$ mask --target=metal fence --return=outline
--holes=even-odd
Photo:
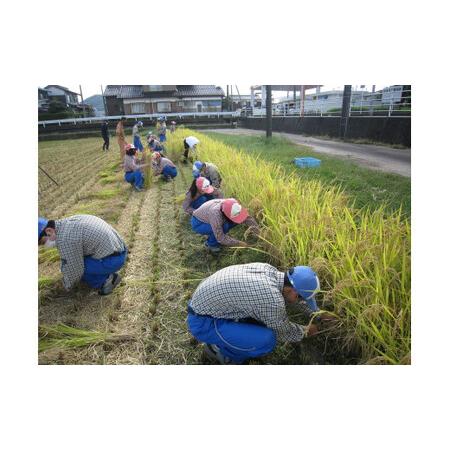
[[[384,117],[411,117],[411,86],[395,85],[376,92],[371,92],[352,88],[350,116],[367,117],[379,116]],[[340,116],[342,107],[343,95],[343,91],[329,91],[327,92],[317,92],[313,94],[307,94],[304,99],[298,98],[294,101],[294,99],[287,99],[273,103],[272,108],[272,114],[275,116],[307,116],[315,117]],[[265,116],[266,112],[265,108],[260,106],[252,108],[246,107],[241,110],[241,116],[251,116],[255,117]]]
[[[107,120],[118,120],[123,117],[136,120],[145,119],[155,120],[162,116],[164,116],[167,120],[171,119],[194,118],[198,117],[205,118],[238,118],[240,114],[238,111],[230,111],[226,112],[200,112],[178,113],[168,113],[146,114],[121,115],[113,116],[99,116],[83,118],[77,118],[59,119],[42,121],[38,121],[38,125],[44,128],[48,125],[55,124],[61,126],[64,124],[97,123]]]

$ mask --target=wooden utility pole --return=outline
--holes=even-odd
[[[83,96],[82,89],[81,85],[79,85],[81,100],[82,106],[83,104],[82,108],[82,112],[84,118],[85,116],[84,101]]]
[[[350,114],[351,100],[351,85],[345,85],[344,88],[342,106],[341,112],[340,133],[340,138],[345,138],[347,133],[348,122]]]
[[[230,85],[231,95],[231,111],[235,110],[234,109],[233,92],[233,85]]]
[[[272,92],[271,85],[267,85],[266,88],[266,138],[271,138],[272,136]]]

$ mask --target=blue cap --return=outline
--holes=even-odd
[[[320,290],[320,283],[317,275],[309,266],[297,266],[287,272],[287,277],[296,291],[306,302],[313,311],[318,311],[319,309],[315,300],[315,293]]]
[[[39,241],[39,237],[44,229],[46,228],[48,221],[47,219],[40,217],[38,219],[38,239]]]
[[[203,162],[199,161],[195,161],[193,165],[193,170],[201,170],[203,166]]]

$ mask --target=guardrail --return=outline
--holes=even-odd
[[[357,90],[352,90],[350,116],[363,117],[411,117],[411,90],[403,88],[400,84],[377,92],[372,92]],[[302,105],[301,99],[285,101],[273,104],[272,116],[285,116],[320,117],[332,117],[341,116],[341,111],[343,95],[343,91],[335,91],[333,92],[325,92],[307,95]],[[265,108],[254,108],[252,112],[245,108],[241,114],[242,116],[265,117]]]
[[[123,117],[136,120],[143,119],[150,119],[154,120],[162,116],[164,116],[167,120],[172,119],[179,119],[191,117],[194,118],[198,117],[215,118],[237,118],[241,115],[236,111],[232,111],[228,112],[199,112],[169,113],[147,114],[142,114],[106,116],[98,116],[83,118],[74,118],[38,121],[38,125],[42,125],[45,129],[45,125],[57,124],[60,126],[64,124],[91,123],[102,122],[106,120],[118,120]]]

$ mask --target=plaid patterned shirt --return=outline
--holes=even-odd
[[[133,172],[140,169],[140,165],[136,164],[136,161],[134,156],[131,156],[126,154],[124,157],[123,167],[125,172],[133,171],[131,172]]]
[[[61,260],[61,270],[63,274],[63,283],[65,288],[69,289],[82,278],[84,271],[84,256],[90,256],[96,259],[101,259],[116,252],[123,252],[126,247],[125,243],[115,229],[103,220],[95,216],[89,215],[76,215],[67,218],[55,221],[56,229],[56,246],[60,254]]]
[[[277,333],[277,339],[287,342],[300,341],[304,336],[305,330],[303,326],[289,321],[286,310],[285,302],[282,292],[284,281],[284,274],[271,265],[263,263],[252,263],[250,264],[234,265],[220,270],[211,276],[202,281],[195,291],[190,304],[192,309],[198,314],[211,316],[217,318],[233,320],[251,318],[261,322]]]
[[[228,246],[239,245],[240,241],[231,237],[223,232],[223,226],[226,219],[221,210],[221,206],[224,199],[216,199],[206,202],[194,211],[192,215],[202,222],[210,224],[212,228],[215,237],[220,244]],[[257,223],[253,217],[249,216],[243,223],[252,228],[256,231],[259,230]]]
[[[162,173],[163,169],[167,166],[176,167],[174,163],[170,160],[168,158],[162,157],[160,157],[158,162],[157,164],[154,160],[152,163],[152,167],[153,169],[154,175],[158,175]]]
[[[211,163],[207,162],[204,162],[205,166],[202,172],[203,172],[203,176],[209,179],[211,183],[214,187],[219,188],[221,183],[221,179],[217,166]]]

